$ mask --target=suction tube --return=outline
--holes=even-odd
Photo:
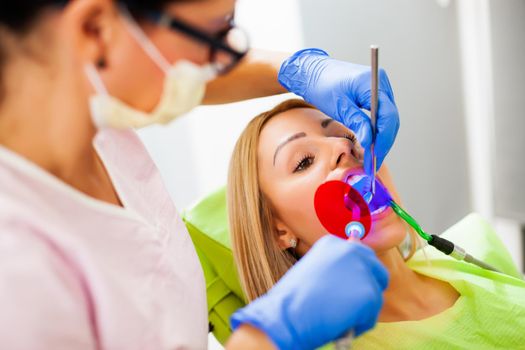
[[[493,266],[475,258],[469,254],[462,248],[456,245],[452,242],[448,240],[433,234],[430,235],[426,233],[412,216],[411,216],[395,202],[391,199],[390,205],[394,212],[406,222],[424,239],[432,246],[447,255],[449,255],[457,260],[462,260],[476,265],[482,268],[500,273],[503,273]]]

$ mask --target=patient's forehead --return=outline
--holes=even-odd
[[[279,142],[279,139],[288,135],[292,135],[298,132],[312,133],[313,132],[321,132],[323,128],[322,129],[321,122],[328,118],[327,116],[318,110],[310,108],[296,108],[278,114],[272,117],[265,125],[261,133],[261,141],[272,141]]]

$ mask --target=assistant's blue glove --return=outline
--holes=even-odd
[[[380,263],[371,249],[359,243],[350,243],[334,236],[328,235],[319,240],[301,260],[295,264],[268,293],[236,312],[231,319],[233,329],[244,323],[249,324],[263,331],[279,349],[313,349],[343,336],[348,330],[353,330],[355,335],[359,335],[375,325],[383,301],[382,294],[387,285],[388,277],[386,270]]]
[[[313,48],[299,51],[290,57],[282,64],[279,74],[279,82],[288,90],[302,97],[308,102],[314,105],[327,115],[335,119],[354,131],[365,150],[365,161],[364,168],[367,174],[371,175],[373,166],[370,151],[372,136],[370,119],[360,108],[370,110],[371,84],[371,71],[370,67],[337,60],[332,58],[323,50]],[[399,128],[399,115],[395,103],[392,89],[385,71],[380,69],[378,78],[378,109],[376,125],[377,130],[374,149],[377,160],[377,169],[379,168],[393,144]]]

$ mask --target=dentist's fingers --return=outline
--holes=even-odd
[[[343,118],[343,123],[354,132],[361,145],[364,150],[364,169],[366,174],[371,175],[372,171],[372,159],[370,151],[370,147],[372,140],[372,130],[370,118],[360,109],[354,105]]]
[[[378,97],[379,97],[378,106],[378,112],[376,126],[376,137],[374,147],[375,154],[377,158],[377,168],[378,170],[394,143],[400,126],[400,120],[397,108],[393,102],[386,93],[380,91]]]

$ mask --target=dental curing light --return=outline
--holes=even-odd
[[[371,213],[369,207],[366,202],[358,191],[347,183],[340,181],[328,181],[320,186],[315,193],[314,202],[316,213],[322,224],[328,232],[341,238],[346,239],[350,237],[360,239],[364,238],[369,232],[371,228]]]
[[[350,237],[362,239],[371,231],[373,212],[385,206],[390,206],[396,214],[408,224],[430,245],[447,255],[459,260],[463,260],[485,269],[501,273],[498,269],[473,257],[462,248],[450,241],[433,234],[429,234],[422,229],[418,222],[394,201],[386,189],[378,180],[375,184],[376,192],[371,202],[367,203],[359,191],[349,184],[342,181],[329,181],[318,187],[314,199],[316,213],[321,223],[329,233],[345,239]]]

